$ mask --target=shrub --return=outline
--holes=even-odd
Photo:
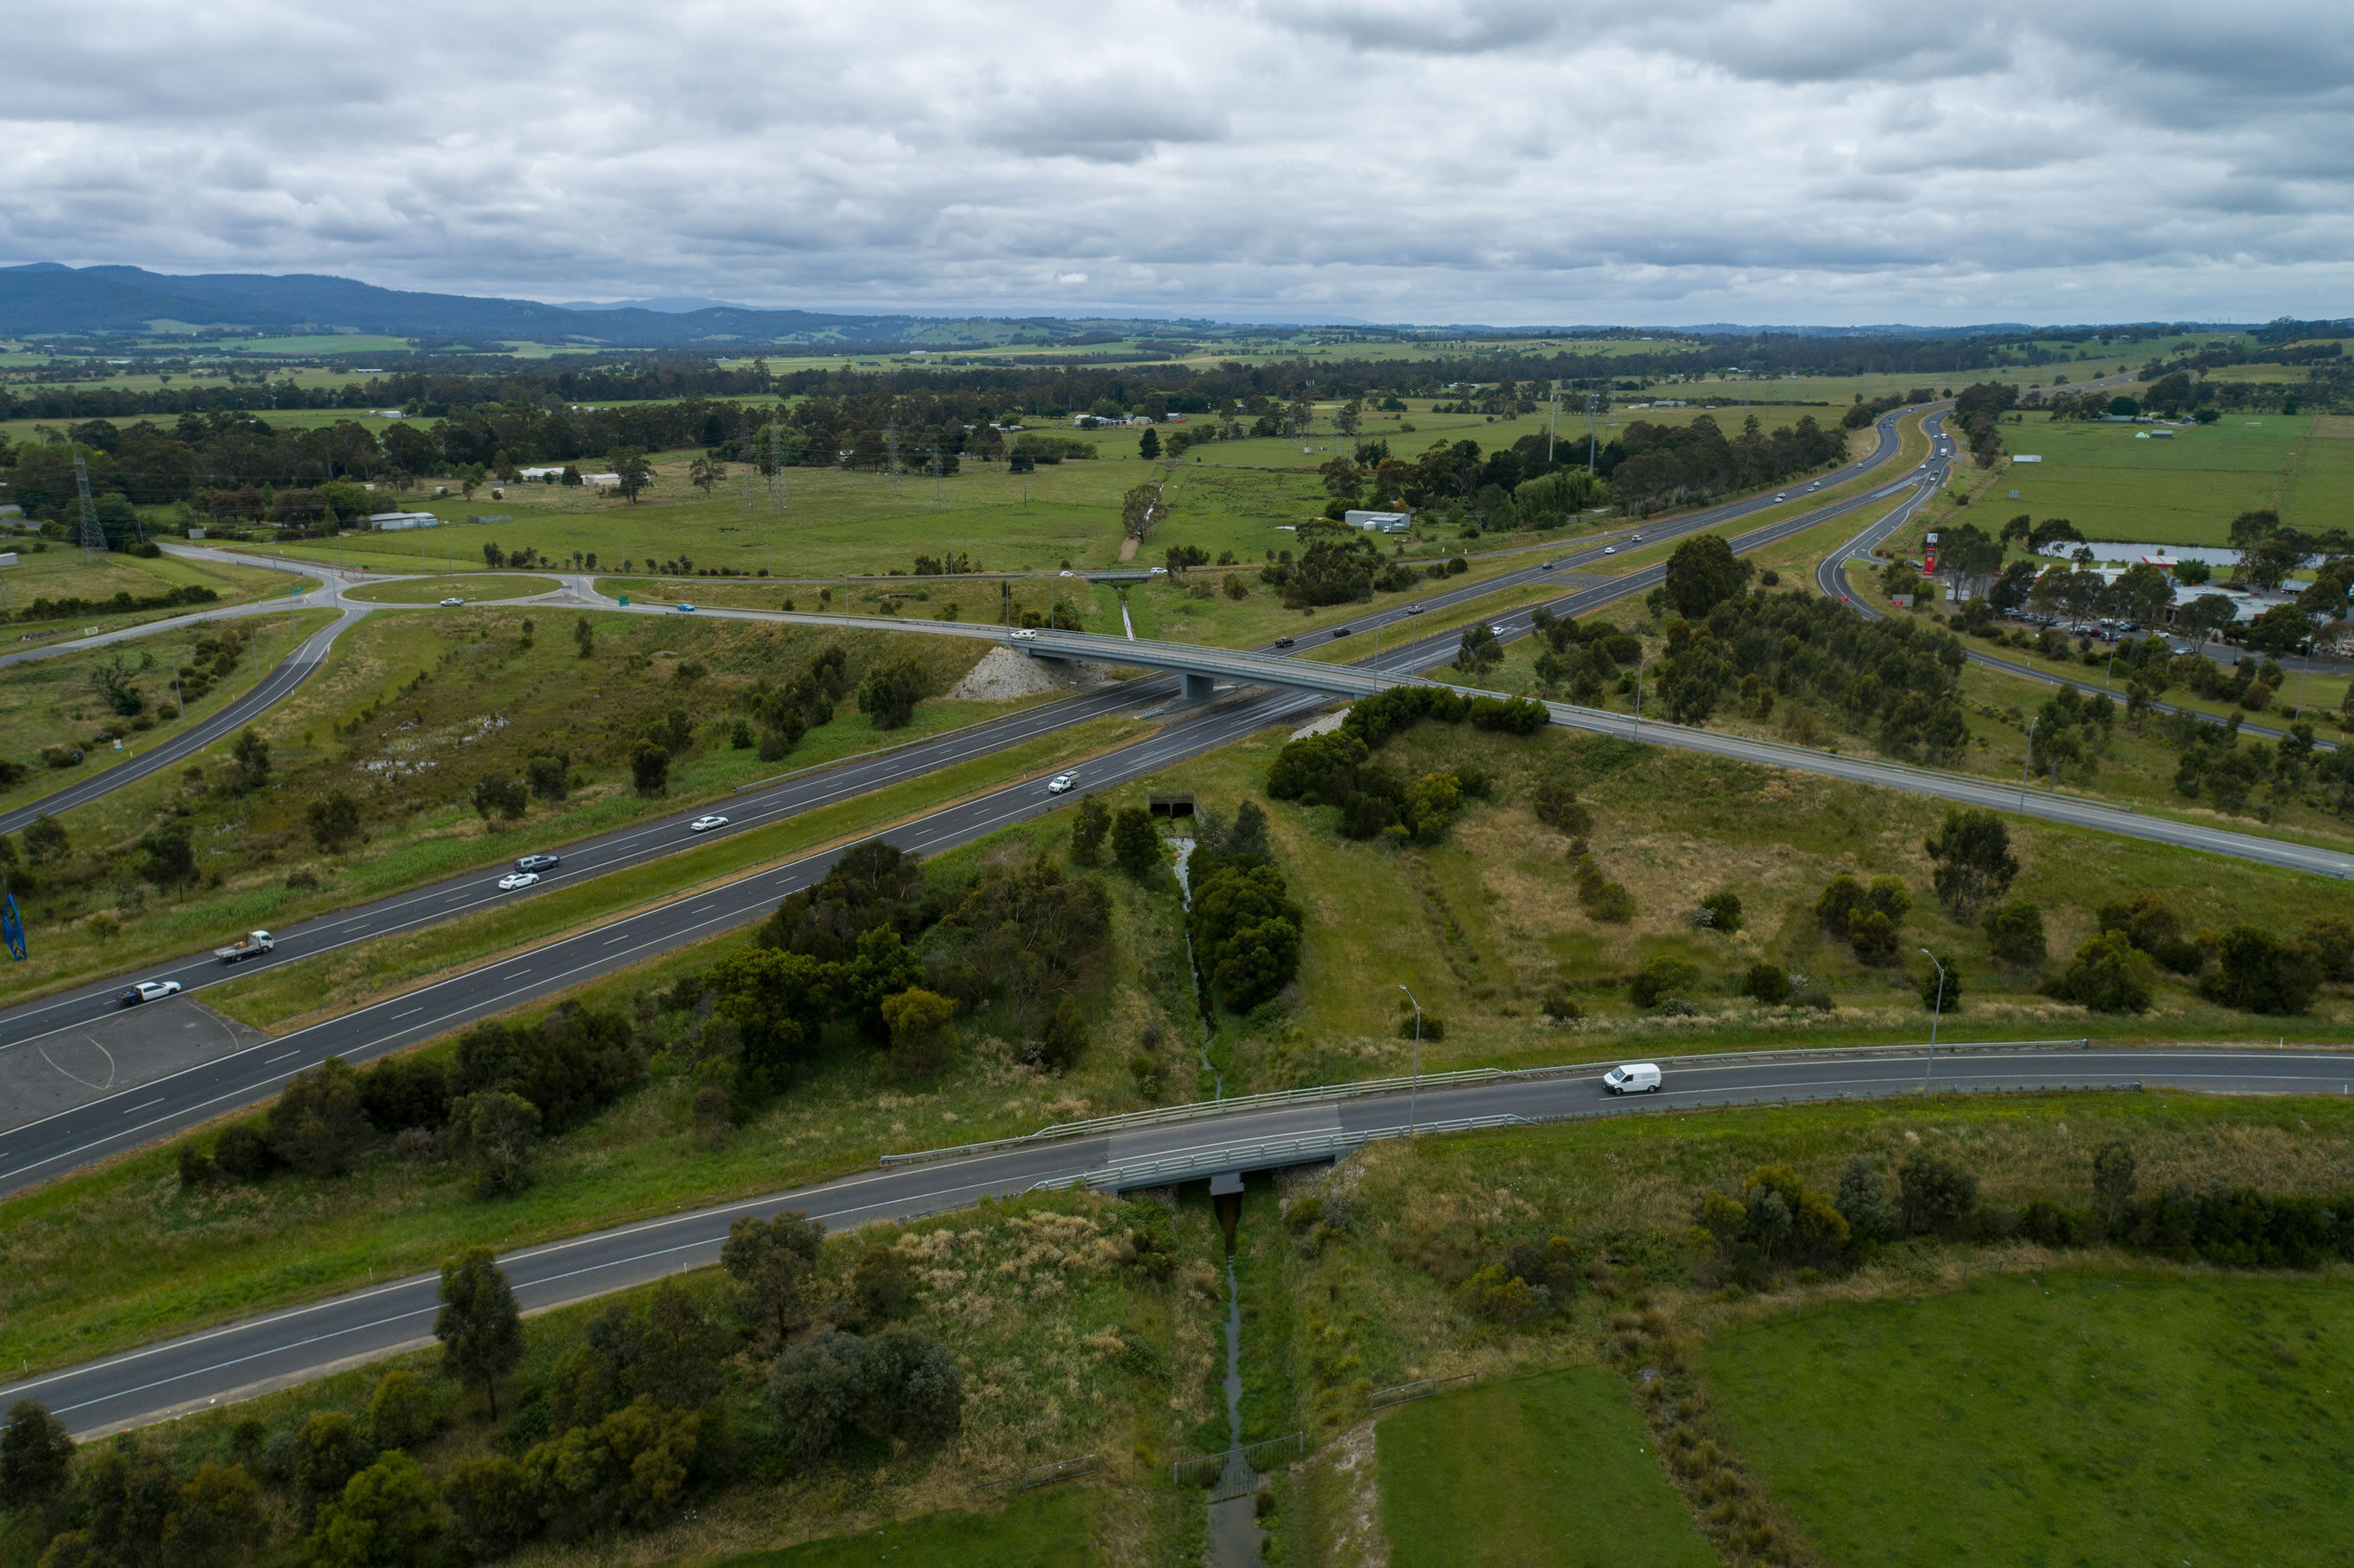
[[[452,1468],[443,1483],[442,1495],[452,1514],[452,1537],[460,1551],[476,1561],[488,1561],[506,1556],[537,1532],[541,1523],[535,1488],[522,1467],[505,1456],[493,1455],[462,1460]]]
[[[1730,935],[1738,931],[1743,924],[1743,904],[1736,894],[1726,890],[1712,894],[1702,899],[1694,922],[1696,926]]]
[[[1420,1039],[1426,1043],[1443,1040],[1446,1036],[1446,1025],[1443,1019],[1436,1015],[1409,1009],[1401,1015],[1397,1032],[1400,1038],[1408,1040]]]
[[[865,1394],[864,1343],[856,1335],[830,1328],[790,1346],[777,1357],[769,1375],[768,1401],[774,1429],[787,1454],[803,1464],[822,1457],[838,1445]]]
[[[2222,1005],[2254,1012],[2283,1014],[2303,1013],[2309,1007],[2322,978],[2322,964],[2304,941],[2281,942],[2253,926],[2239,925],[2225,932],[2216,947],[2216,966],[2201,980],[2200,994]]]
[[[1539,1007],[1543,1015],[1557,1022],[1577,1022],[1585,1017],[1585,1009],[1564,985],[1556,985],[1548,991]]]
[[[2094,937],[2081,946],[2067,968],[2042,986],[2045,994],[2100,1012],[2116,1013],[2141,1012],[2148,1008],[2152,995],[2151,960],[2133,946],[2122,931],[2114,931]]]
[[[1898,1168],[1903,1230],[1912,1234],[1936,1234],[1949,1235],[1957,1234],[1978,1208],[1978,1179],[1954,1163],[1918,1150]]]
[[[1689,991],[1699,984],[1702,975],[1698,966],[1685,960],[1661,955],[1648,961],[1629,984],[1629,997],[1638,1007],[1649,1009],[1673,996]]]
[[[309,1415],[298,1431],[295,1438],[292,1478],[296,1491],[307,1512],[340,1496],[350,1479],[376,1460],[376,1449],[349,1414],[337,1411],[317,1411]]]
[[[1898,948],[1898,934],[1894,924],[1885,913],[1877,909],[1859,909],[1850,916],[1846,933],[1859,962],[1874,967],[1883,967],[1895,962]]]
[[[1574,789],[1564,783],[1548,780],[1538,783],[1532,792],[1532,810],[1540,821],[1574,839],[1589,837],[1595,826],[1591,810],[1577,800]]]
[[[864,1356],[864,1395],[858,1413],[860,1425],[878,1437],[926,1446],[945,1440],[961,1426],[962,1379],[955,1356],[939,1339],[922,1330],[896,1329],[867,1340]]]
[[[1951,1012],[1960,1010],[1963,990],[1962,971],[1950,953],[1937,953],[1934,961],[1921,971],[1919,992],[1925,1011]]]
[[[408,1449],[432,1435],[440,1424],[440,1412],[430,1382],[415,1372],[398,1368],[386,1373],[371,1394],[368,1406],[368,1432],[376,1447]]]
[[[268,1144],[275,1158],[300,1172],[315,1177],[337,1177],[348,1171],[369,1134],[368,1122],[362,1106],[356,1075],[340,1057],[329,1057],[317,1067],[295,1075],[268,1112]]]
[[[2031,969],[2042,965],[2048,954],[2041,906],[2023,901],[2013,901],[1988,910],[1980,923],[1988,937],[1991,954],[1999,961],[2016,969]]]
[[[1847,1221],[1853,1241],[1871,1242],[1890,1239],[1899,1234],[1901,1215],[1881,1174],[1866,1156],[1852,1155],[1843,1166],[1835,1203]]]
[[[1742,984],[1743,994],[1766,1005],[1778,1005],[1789,1000],[1793,990],[1787,972],[1779,965],[1769,961],[1761,960],[1751,965],[1744,976]]]
[[[906,1255],[886,1245],[867,1245],[852,1272],[849,1297],[862,1318],[870,1323],[895,1319],[907,1310],[913,1300],[917,1286],[914,1271]]]
[[[249,1182],[261,1180],[276,1168],[278,1161],[262,1132],[249,1124],[237,1123],[224,1128],[215,1143],[214,1160],[220,1170],[232,1179]]]

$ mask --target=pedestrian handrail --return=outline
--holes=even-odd
[[[1515,1069],[1480,1068],[1354,1081],[1255,1094],[1053,1124],[1028,1134],[922,1150],[883,1154],[877,1162],[885,1167],[975,1155],[1034,1144],[1246,1111],[1400,1092],[1420,1087],[1438,1088],[1512,1079],[1530,1080],[1599,1071],[1606,1064],[1596,1061]],[[1889,1045],[1788,1048],[1780,1050],[1682,1054],[1666,1058],[1681,1065],[1734,1060],[1793,1061],[1898,1054],[1928,1049],[1926,1041]],[[2089,1036],[2071,1039],[1941,1043],[1936,1047],[1941,1054],[2089,1048]]]
[[[1268,1463],[1302,1457],[1305,1453],[1305,1433],[1296,1432],[1282,1436],[1176,1461],[1172,1466],[1172,1482],[1180,1485],[1219,1486],[1238,1463],[1253,1483]],[[1253,1489],[1245,1485],[1232,1495]]]

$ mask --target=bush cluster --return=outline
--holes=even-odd
[[[1340,807],[1341,832],[1352,838],[1384,837],[1395,842],[1431,844],[1441,841],[1467,797],[1485,798],[1491,785],[1484,770],[1469,766],[1430,773],[1410,782],[1371,758],[1389,738],[1424,718],[1526,735],[1550,721],[1543,705],[1522,699],[1475,698],[1438,686],[1399,686],[1357,702],[1336,730],[1288,742],[1270,768],[1268,794],[1275,799]]]

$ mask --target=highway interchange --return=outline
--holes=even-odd
[[[422,1041],[765,916],[782,896],[822,877],[840,847],[674,898],[0,1135],[0,1193],[18,1191],[262,1099],[289,1075],[334,1054],[357,1062]],[[1104,1138],[1059,1140],[875,1173],[517,1252],[504,1260],[527,1307],[547,1306],[712,1261],[728,1219],[743,1213],[801,1206],[836,1224],[924,1213],[1144,1157],[1340,1130],[1378,1135],[1400,1129],[1410,1100],[1393,1095],[1278,1111],[1247,1109]],[[158,1345],[0,1391],[42,1398],[84,1434],[142,1422],[416,1341],[429,1324],[431,1280],[424,1276]],[[1150,676],[780,780],[726,803],[731,833],[900,781],[1094,717],[1169,700],[1177,683]],[[1991,1089],[2149,1081],[2236,1092],[2334,1091],[2354,1072],[2354,1058],[2331,1054],[2084,1052],[1945,1058],[1937,1070],[1940,1086]],[[1898,1050],[1806,1058],[1759,1056],[1672,1072],[1664,1104],[1695,1106],[1759,1097],[1898,1093],[1917,1081],[1921,1058]],[[1110,789],[1324,705],[1323,694],[1258,688],[1172,713],[1160,731],[1086,764],[1085,787]],[[501,901],[486,870],[290,927],[270,963],[290,961]],[[1419,1125],[1468,1117],[1585,1115],[1604,1109],[1592,1078],[1575,1075],[1424,1089],[1416,1103]],[[914,819],[888,834],[905,848],[933,854],[1066,803],[1026,778]],[[1556,614],[1585,615],[1658,582],[1662,567],[1598,581],[1551,576],[1605,559],[1596,547],[1421,601],[1437,611],[1529,582],[1559,581],[1572,591],[1550,603]],[[559,880],[622,872],[690,845],[681,813],[563,848]],[[1911,495],[1867,533],[1884,536],[1943,479],[1946,443],[1934,432],[1931,462],[1872,491],[1744,535],[1736,546],[1748,551],[1857,509]],[[113,989],[93,984],[0,1012],[0,1050],[86,1022]],[[1453,632],[1384,647],[1361,668],[1408,676],[1451,658]],[[1652,543],[1775,506],[1765,496],[1677,520],[1648,534]],[[224,972],[206,958],[153,971],[196,988]],[[1896,451],[1893,414],[1882,422],[1878,451],[1825,484],[1885,461]],[[1402,607],[1356,619],[1354,632],[1406,621]],[[1709,734],[1656,725],[1642,738],[1688,741]],[[1497,617],[1507,636],[1527,633],[1531,609]],[[970,634],[981,629],[905,622],[897,630]],[[269,679],[300,681],[291,661]],[[601,597],[575,580],[568,597]]]

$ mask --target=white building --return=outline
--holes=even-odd
[[[389,532],[437,527],[440,525],[440,519],[434,514],[428,512],[394,512],[390,513],[371,514],[368,520],[370,526],[377,531]]]
[[[1344,521],[1348,526],[1369,532],[1403,533],[1411,530],[1412,514],[1407,512],[1387,512],[1356,509],[1350,509],[1345,513]]]

